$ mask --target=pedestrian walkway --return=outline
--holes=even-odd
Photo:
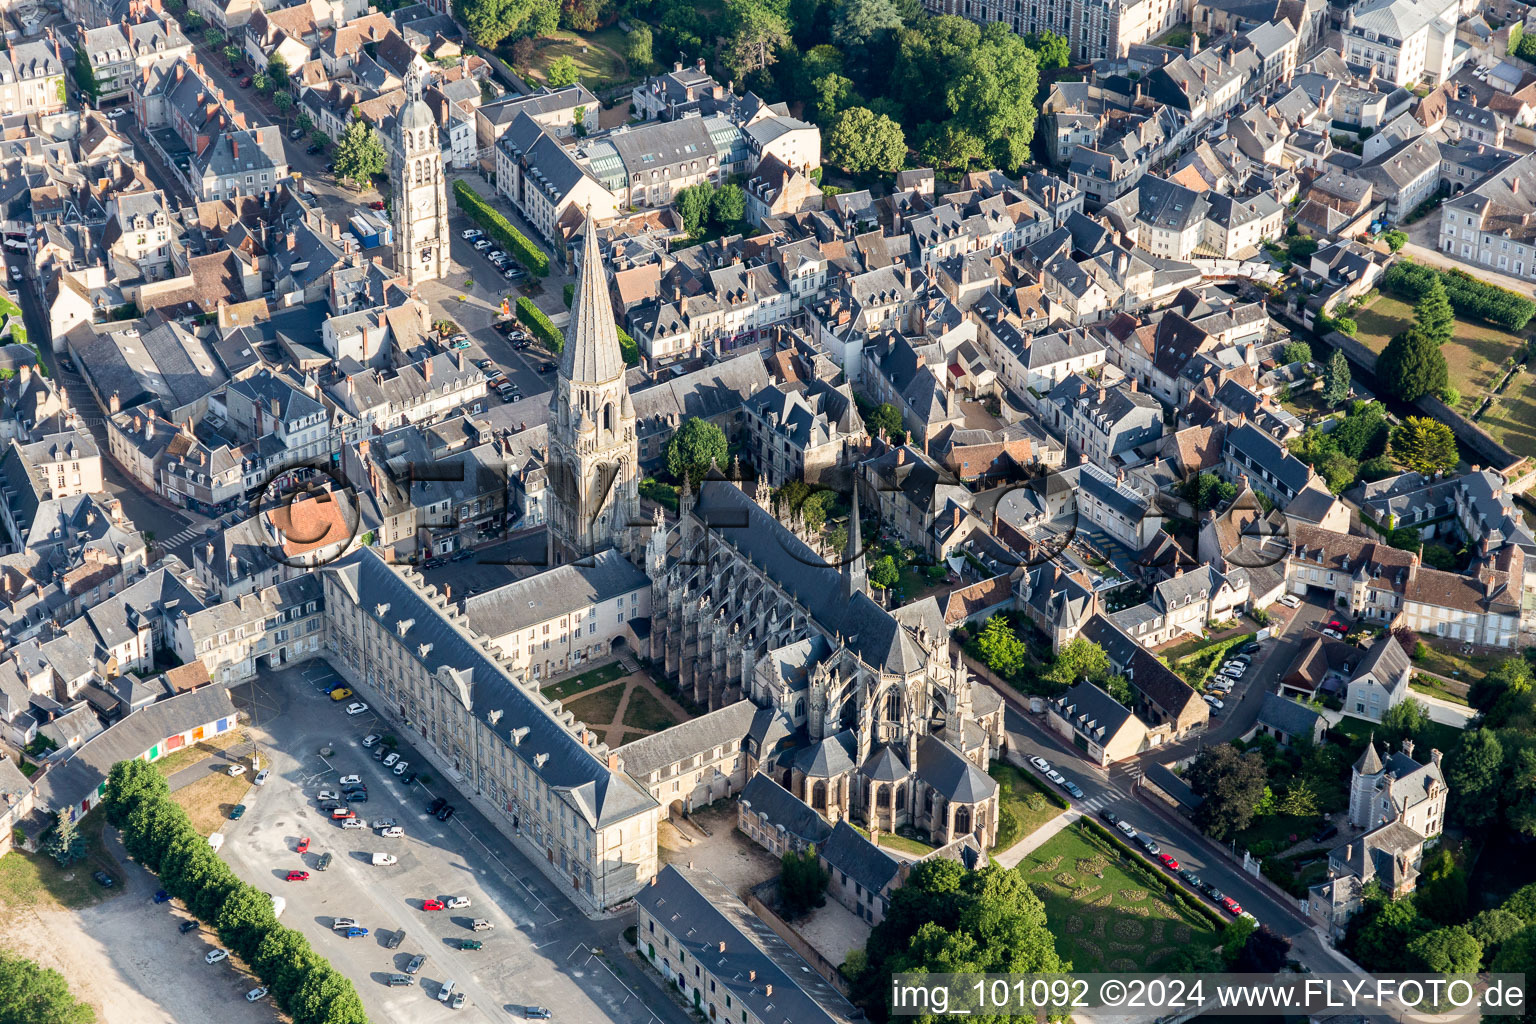
[[[994,863],[1006,868],[1016,867],[1023,858],[1043,845],[1060,832],[1083,816],[1082,812],[1078,807],[1087,808],[1093,804],[1103,804],[1096,798],[1066,811],[1059,815],[1016,843],[1004,852],[992,856]]]
[[[194,523],[171,537],[159,541],[161,548],[169,550],[191,542],[202,537],[210,524],[206,523]]]

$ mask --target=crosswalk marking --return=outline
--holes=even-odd
[[[207,526],[195,524],[184,529],[172,537],[161,542],[164,548],[173,548],[193,540],[201,536]]]

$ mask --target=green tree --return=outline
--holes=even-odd
[[[678,190],[674,196],[674,202],[683,221],[684,229],[691,235],[697,235],[701,233],[712,209],[714,186],[706,181]]]
[[[781,870],[778,889],[780,904],[789,918],[793,919],[825,904],[825,892],[830,879],[813,847],[804,852],[786,851],[781,858]]]
[[[531,0],[454,0],[453,9],[458,20],[463,23],[474,43],[487,48],[493,48],[524,25],[532,12],[533,6]]]
[[[1309,816],[1317,812],[1317,802],[1316,795],[1308,781],[1303,778],[1294,780],[1289,787],[1280,803],[1280,810],[1283,814],[1301,817]]]
[[[872,585],[885,589],[893,587],[899,580],[899,570],[892,556],[888,554],[878,559],[870,566],[868,575],[869,581]]]
[[[871,412],[865,419],[866,430],[873,435],[891,438],[898,434],[904,434],[904,422],[900,411],[891,403],[882,403]]]
[[[625,56],[634,71],[641,71],[650,67],[653,62],[653,35],[651,29],[643,24],[638,24],[626,35]]]
[[[1210,836],[1223,841],[1248,826],[1266,789],[1267,773],[1263,758],[1256,752],[1239,753],[1231,744],[1221,744],[1202,749],[1187,770],[1185,780],[1194,793],[1204,798],[1195,815],[1196,822]]]
[[[288,112],[292,109],[294,101],[291,94],[287,91],[277,91],[273,97],[273,102],[281,118],[286,122]]]
[[[1414,323],[1424,334],[1440,345],[1452,338],[1454,326],[1454,313],[1442,277],[1435,275],[1426,290],[1421,294],[1415,307]]]
[[[331,139],[326,133],[317,129],[311,133],[310,138],[311,144],[322,152],[328,149],[331,145]]]
[[[1389,709],[1383,714],[1381,722],[1381,732],[1384,740],[1390,746],[1398,744],[1405,738],[1410,739],[1419,735],[1431,722],[1427,706],[1416,698],[1410,697]]]
[[[222,53],[225,59],[230,65],[232,69],[239,63],[243,52],[237,45],[229,44],[224,47]]]
[[[1070,45],[1069,40],[1048,30],[1037,33],[1027,33],[1024,38],[1027,46],[1036,53],[1038,65],[1043,69],[1055,69],[1067,67],[1070,62]]]
[[[295,125],[304,133],[309,133],[314,127],[314,123],[308,112],[301,108],[299,111],[295,120]]]
[[[1359,464],[1356,460],[1336,450],[1325,455],[1314,467],[1324,479],[1330,491],[1335,494],[1340,494],[1354,483],[1357,477]]]
[[[1454,434],[1449,425],[1428,417],[1409,416],[1391,432],[1390,451],[1396,460],[1411,469],[1426,475],[1442,472],[1448,473],[1454,470],[1460,461]]]
[[[1290,940],[1270,929],[1268,925],[1261,925],[1249,934],[1239,954],[1231,966],[1234,971],[1241,973],[1275,974],[1284,970],[1288,961],[1292,944]]]
[[[668,470],[676,480],[681,481],[685,475],[695,481],[701,480],[712,464],[717,468],[727,464],[729,456],[727,439],[719,426],[695,416],[689,416],[667,442],[665,454]]]
[[[254,88],[261,93],[267,92],[270,86],[270,79],[265,71],[261,71],[256,74],[253,81]]]
[[[1101,682],[1109,676],[1111,668],[1108,656],[1102,646],[1084,637],[1075,637],[1062,647],[1050,669],[1046,672],[1046,677],[1063,686],[1070,686],[1084,679],[1095,682]]]
[[[991,22],[981,30],[981,44],[966,63],[957,79],[948,84],[947,94],[949,105],[958,126],[989,142],[989,155],[996,165],[1008,173],[1014,172],[1029,160],[1037,113],[1034,105],[1038,82],[1038,64],[1034,51],[1003,22]]]
[[[215,924],[221,941],[243,959],[249,959],[254,955],[265,936],[276,924],[272,901],[264,892],[248,885],[242,885],[234,891],[219,909]]]
[[[1480,912],[1467,925],[1468,930],[1484,947],[1485,961],[1491,961],[1500,946],[1505,942],[1515,937],[1526,928],[1526,923],[1519,917],[1503,908],[1495,908]]]
[[[335,155],[336,174],[338,178],[351,181],[361,186],[370,182],[374,175],[381,174],[387,166],[387,156],[380,134],[368,123],[360,119],[355,119],[346,126],[336,148]]]
[[[1436,393],[1446,386],[1448,379],[1448,368],[1438,342],[1414,325],[1397,336],[1387,345],[1378,361],[1377,378],[1392,394],[1406,402],[1412,402],[1425,395]]]
[[[525,38],[530,48],[530,57],[524,61],[525,65],[531,58],[532,40],[551,37],[558,31],[561,9],[559,0],[534,0],[525,28],[528,34]]]
[[[76,823],[66,815],[60,815],[54,827],[44,841],[43,848],[48,855],[54,858],[61,867],[66,867],[70,864],[85,858],[88,852],[85,838],[79,832]]]
[[[184,809],[169,799],[143,800],[130,812],[123,831],[124,845],[130,855],[150,871],[159,873],[166,851],[175,839],[191,831],[192,827]]]
[[[861,49],[867,47],[881,33],[893,31],[902,27],[902,20],[892,0],[841,0],[837,3],[830,32],[834,43],[846,49]]]
[[[839,114],[827,138],[827,160],[855,176],[874,171],[895,171],[905,163],[907,147],[900,125],[884,115],[877,115],[867,107],[851,107]]]
[[[328,963],[322,961],[317,967],[309,971],[300,982],[293,996],[290,1011],[296,1023],[313,1022],[317,1024],[327,1020],[327,1012],[332,1002],[339,998],[350,985],[346,978],[334,970]]]
[[[1188,480],[1183,487],[1184,497],[1192,503],[1197,511],[1211,509],[1230,501],[1236,496],[1236,486],[1223,480],[1213,472],[1201,472]]]
[[[1516,834],[1525,838],[1536,837],[1536,749],[1526,746],[1517,750],[1508,758],[1509,772],[1502,797],[1507,826]]]
[[[852,80],[841,74],[833,72],[819,78],[812,83],[815,99],[816,118],[821,124],[830,125],[839,112],[861,103],[860,99],[854,89]]]
[[[212,50],[216,50],[220,49],[225,45],[227,38],[224,33],[217,28],[210,26],[203,31],[203,41],[205,46]]]
[[[546,73],[546,81],[551,88],[558,89],[576,84],[580,78],[580,72],[572,56],[567,54],[556,57],[550,64]]]
[[[1220,942],[1223,958],[1229,970],[1233,967],[1257,926],[1255,920],[1243,917],[1238,917],[1227,924],[1221,933]]]
[[[107,822],[117,828],[123,828],[131,812],[143,801],[154,802],[169,798],[169,788],[165,778],[155,766],[147,762],[135,759],[118,762],[110,769],[103,793]]]
[[[790,45],[789,28],[782,10],[769,0],[725,0],[727,16],[735,28],[726,40],[721,60],[739,78],[743,79],[753,72],[766,69],[776,62],[778,49]]]
[[[927,132],[919,148],[919,156],[921,160],[938,168],[969,170],[974,163],[986,155],[986,147],[983,141],[971,132],[951,124],[935,125]]]
[[[1331,406],[1338,406],[1348,399],[1352,381],[1352,377],[1348,361],[1341,350],[1335,349],[1325,368],[1323,398]]]
[[[286,89],[289,84],[291,72],[286,60],[279,54],[274,54],[269,59],[265,71],[269,81],[269,87],[274,90]]]
[[[1122,674],[1116,673],[1106,677],[1103,681],[1103,689],[1118,703],[1128,708],[1134,707],[1135,701],[1135,695],[1128,679]]]
[[[1465,922],[1468,915],[1469,897],[1466,873],[1457,864],[1450,851],[1443,847],[1431,854],[1426,854],[1421,864],[1420,878],[1415,896],[1417,907],[1422,914],[1436,923],[1447,925]]]
[[[267,931],[260,941],[251,960],[251,964],[268,985],[274,998],[281,1007],[287,1005],[297,988],[298,982],[311,963],[319,962],[318,956],[314,954],[306,938],[298,931],[278,924]]]
[[[712,220],[721,227],[728,228],[743,221],[745,217],[745,192],[740,186],[728,183],[718,187],[712,198]]]
[[[1312,361],[1312,354],[1309,342],[1294,340],[1283,345],[1281,356],[1281,362],[1286,365],[1294,363],[1304,363]]]
[[[1414,939],[1409,944],[1408,953],[1421,969],[1441,974],[1476,973],[1481,967],[1483,950],[1481,943],[1462,925],[1435,929]]]
[[[201,15],[194,11],[190,11],[182,18],[182,25],[187,34],[195,33],[203,27],[205,22]]]
[[[1452,811],[1465,825],[1480,828],[1492,823],[1499,815],[1498,795],[1503,783],[1503,746],[1493,732],[1485,727],[1464,733],[1460,745],[1445,758],[1445,779],[1450,790]]]
[[[1367,884],[1362,908],[1351,920],[1345,943],[1356,961],[1370,971],[1391,972],[1417,969],[1418,963],[1408,955],[1409,943],[1433,928],[1432,924],[1419,913],[1413,895],[1392,898],[1383,892],[1375,880]]]
[[[989,618],[977,639],[977,647],[989,669],[1005,677],[1013,677],[1023,670],[1027,659],[1027,649],[1005,617],[1000,614],[995,614]]]
[[[62,974],[10,953],[0,951],[0,1020],[8,1024],[95,1024],[97,1017],[93,1008],[75,998]]]
[[[1406,233],[1399,230],[1389,230],[1382,235],[1382,239],[1389,247],[1392,252],[1398,252],[1408,243],[1409,237]]]

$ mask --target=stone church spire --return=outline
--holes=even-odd
[[[850,519],[843,564],[841,568],[842,584],[842,595],[845,601],[851,600],[855,593],[867,593],[867,577],[861,537],[858,473],[856,466],[853,471]]]
[[[640,556],[644,549],[633,542],[633,528],[639,524],[638,453],[635,410],[625,379],[625,366],[608,293],[608,282],[593,221],[589,215],[585,224],[572,310],[551,399],[549,472],[553,496],[549,526],[550,564],[586,559],[609,546]]]

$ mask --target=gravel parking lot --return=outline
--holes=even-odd
[[[177,926],[188,917],[173,904],[155,905],[151,897],[159,887],[153,875],[127,862],[118,871],[117,895],[100,904],[77,912],[62,910],[29,910],[7,917],[0,929],[0,945],[63,974],[78,997],[94,1005],[103,1024],[179,1024],[196,1021],[217,1021],[221,1024],[271,1024],[280,1016],[270,999],[248,1004],[243,995],[260,983],[229,960],[210,966],[202,958],[218,944],[212,932],[180,933]]]
[[[550,890],[537,870],[501,844],[470,806],[436,779],[409,788],[360,745],[365,733],[389,733],[371,713],[352,717],[325,696],[330,670],[317,662],[264,675],[256,688],[236,691],[237,702],[256,709],[251,728],[270,756],[271,780],[253,795],[244,819],[227,827],[223,854],[240,877],[287,898],[283,922],[304,932],[317,950],[354,981],[373,1020],[433,1021],[518,1018],[526,1005],[548,1005],[558,1020],[644,1022],[653,1019],[645,1004],[590,949],[610,941]],[[361,776],[369,801],[350,805],[360,818],[395,818],[405,830],[404,838],[384,839],[371,829],[343,829],[319,811],[315,794],[353,773]],[[429,957],[413,987],[390,988],[387,980],[420,952]],[[439,791],[455,804],[459,813],[447,823],[425,815],[425,807]],[[469,996],[459,1014],[433,998],[448,979]],[[468,909],[425,912],[423,899],[467,895],[473,903]],[[349,940],[331,928],[335,917],[353,918],[370,934]],[[401,734],[399,750],[418,769],[430,770]],[[374,867],[373,852],[394,853],[397,865]],[[471,937],[485,942],[483,951],[461,951],[458,942]],[[470,926],[475,917],[493,921],[494,930],[475,934]],[[308,881],[286,882],[287,871],[301,868],[312,872]],[[389,934],[404,928],[407,937],[397,949],[386,948]],[[309,852],[298,855],[296,845],[304,835],[312,838]],[[316,870],[321,854],[333,855],[327,872]]]

